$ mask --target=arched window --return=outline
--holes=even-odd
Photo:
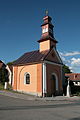
[[[30,84],[30,74],[29,73],[25,73],[24,78],[24,84]]]

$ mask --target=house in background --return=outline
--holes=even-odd
[[[80,73],[68,73],[70,74],[65,74],[65,76],[68,76],[70,81],[72,81],[75,87],[76,86],[80,86]]]
[[[69,74],[65,74],[66,78],[67,76],[70,82],[70,85],[69,83],[71,90],[71,94],[75,94],[80,92],[80,73],[67,73]]]
[[[12,85],[12,75],[13,69],[12,65],[6,65],[6,69],[8,70],[8,74],[9,82],[8,81],[9,85]]]
[[[0,78],[2,82],[2,76],[5,78],[5,81],[6,81],[6,79],[8,79],[7,81],[8,81],[9,84],[12,85],[12,69],[13,69],[12,65],[7,65],[5,63],[0,60]],[[3,73],[2,73],[3,72]],[[2,74],[2,75],[1,75]]]
[[[62,68],[63,64],[61,59],[57,51],[56,46],[57,42],[55,38],[54,39],[53,27],[54,27],[51,22],[51,20],[52,20],[50,16],[46,15],[43,19],[43,24],[41,25],[42,29],[42,33],[41,38],[42,39],[38,40],[39,46],[39,50],[29,52],[25,53],[18,59],[13,63],[13,80],[12,84],[13,90],[22,92],[35,95],[38,96],[47,96],[58,95],[62,93]]]

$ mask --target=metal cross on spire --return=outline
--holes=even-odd
[[[45,11],[46,15],[47,17],[49,12],[48,11],[48,10]]]

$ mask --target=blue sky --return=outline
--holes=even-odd
[[[80,73],[80,0],[0,0],[0,59],[4,61],[6,63],[12,61],[16,59],[26,52],[35,50],[39,48],[39,43],[38,45],[37,40],[39,40],[41,36],[41,29],[40,25],[41,25],[43,21],[42,19],[45,15],[45,11],[47,8],[49,12],[49,16],[53,17],[52,18],[52,22],[54,25],[54,35],[57,41],[58,41],[57,48],[63,61],[66,65],[69,65],[73,72],[77,72]]]

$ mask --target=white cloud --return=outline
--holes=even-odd
[[[80,67],[80,58],[72,58],[71,61],[71,65]]]
[[[70,63],[70,60],[67,60],[63,53],[61,52],[59,52],[59,54],[64,64]]]
[[[65,57],[61,56],[62,61],[66,61]]]
[[[69,69],[72,71],[70,72],[74,72],[73,67],[69,66]]]
[[[70,68],[72,72],[76,73],[80,73],[80,58],[76,58],[75,57],[71,58],[70,62],[71,61],[69,65],[69,69]]]
[[[80,55],[80,52],[78,51],[73,51],[75,52],[71,52],[63,53],[59,53],[63,56],[69,56]]]
[[[67,52],[65,53],[59,52],[60,56],[63,61],[64,64],[68,66],[69,66],[70,70],[75,73],[80,73],[80,57],[78,56],[78,58],[76,57],[77,58],[73,57],[72,59],[72,56],[78,55],[80,55],[80,52],[76,51],[77,52]],[[69,58],[69,56],[70,56],[70,57]]]

